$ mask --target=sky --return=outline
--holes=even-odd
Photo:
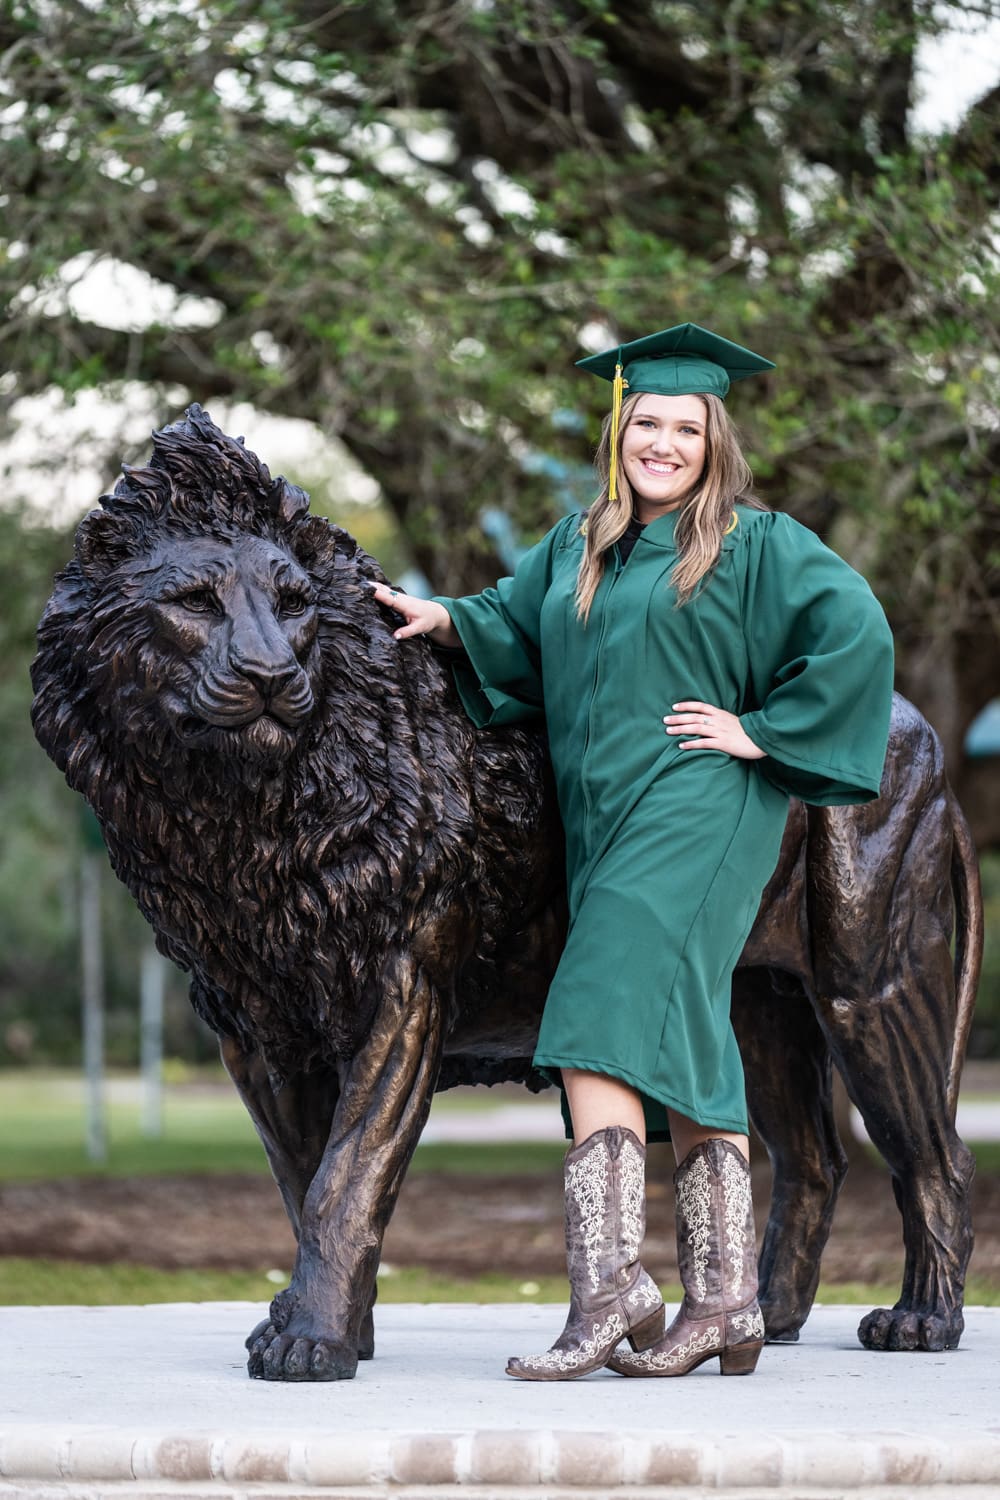
[[[961,119],[969,105],[1000,80],[1000,19],[960,31],[954,31],[922,46],[918,55],[917,76],[918,97],[913,118],[919,130],[938,131],[955,126]]]

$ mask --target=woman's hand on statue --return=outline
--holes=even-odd
[[[409,595],[403,591],[379,583],[371,585],[375,599],[403,616],[406,623],[394,631],[394,638],[400,640],[415,636],[427,636],[440,645],[455,648],[462,644],[452,624],[448,611],[439,603]]]
[[[680,750],[707,749],[720,751],[737,758],[751,760],[764,758],[766,754],[749,738],[737,716],[707,703],[695,701],[685,701],[671,705],[674,711],[663,718],[667,734],[673,736],[698,736],[680,742]]]

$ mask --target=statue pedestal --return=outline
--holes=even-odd
[[[241,1341],[265,1309],[233,1303],[106,1308],[11,1308],[0,1311],[5,1347],[0,1378],[0,1499],[21,1500],[166,1500],[239,1500],[345,1496],[465,1500],[536,1496],[547,1500],[650,1499],[757,1500],[776,1491],[795,1497],[979,1496],[1000,1493],[1000,1429],[997,1422],[997,1371],[1000,1367],[1000,1309],[970,1308],[961,1350],[946,1354],[874,1354],[858,1346],[854,1331],[864,1307],[817,1307],[797,1344],[768,1346],[753,1377],[719,1382],[714,1361],[682,1380],[626,1380],[604,1372],[579,1382],[527,1384],[503,1376],[506,1355],[543,1349],[561,1325],[562,1309],[529,1306],[387,1305],[376,1311],[377,1354],[352,1383],[287,1385],[248,1380]]]

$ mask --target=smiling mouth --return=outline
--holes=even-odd
[[[661,476],[667,476],[671,475],[679,470],[680,465],[659,463],[655,461],[647,460],[642,460],[643,465],[650,473]]]

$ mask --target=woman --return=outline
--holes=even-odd
[[[479,726],[545,716],[566,838],[571,928],[546,1003],[534,1061],[561,1085],[575,1143],[566,1158],[566,1225],[571,1304],[565,1329],[548,1353],[511,1360],[507,1373],[523,1379],[571,1379],[606,1365],[626,1375],[677,1375],[719,1355],[722,1373],[751,1373],[762,1347],[743,1073],[729,1014],[731,977],[779,853],[789,795],[821,806],[868,801],[878,795],[887,738],[892,686],[892,647],[884,616],[864,581],[809,531],[760,503],[723,403],[731,381],[773,368],[771,362],[689,323],[579,362],[613,384],[613,409],[597,455],[603,490],[587,515],[561,521],[496,588],[465,599],[422,600],[379,586],[375,596],[405,618],[397,639],[423,633],[440,646],[464,649],[455,674],[466,709]],[[685,1299],[666,1335],[660,1294],[638,1259],[644,1228],[644,1141],[670,1137],[676,1154],[678,1258]]]

